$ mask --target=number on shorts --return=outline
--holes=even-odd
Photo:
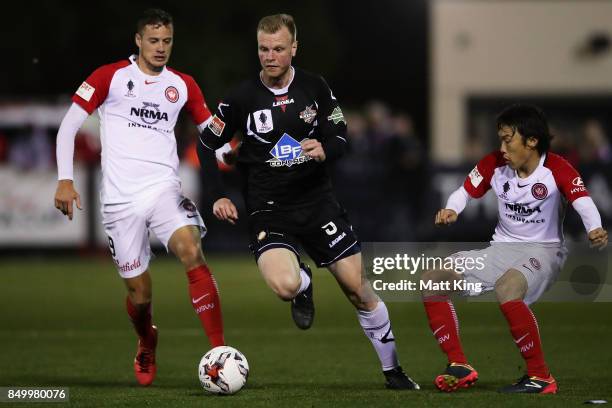
[[[334,222],[330,222],[321,227],[329,236],[334,235],[338,230]]]
[[[114,242],[112,238],[113,237],[108,236],[109,245],[109,249],[111,253],[111,255],[114,259],[116,256],[116,251],[114,246]]]

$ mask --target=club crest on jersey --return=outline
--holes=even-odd
[[[146,124],[151,125],[155,124],[162,120],[168,121],[168,114],[165,112],[161,112],[159,108],[159,104],[155,104],[150,102],[143,102],[143,107],[139,108],[132,107],[130,112],[130,116],[135,116],[140,118],[142,122]]]
[[[125,96],[131,98],[137,97],[136,96],[133,91],[135,87],[134,83],[131,79],[127,82],[126,86],[128,90]]]
[[[255,122],[256,128],[257,133],[267,133],[273,130],[273,124],[271,110],[269,109],[263,109],[265,110],[260,110],[253,113],[253,117]]]
[[[338,123],[343,122],[346,126],[346,122],[341,109],[339,106],[336,106],[329,117],[328,115],[328,121],[333,121],[333,123],[337,125]]]
[[[308,124],[311,124],[314,120],[316,116],[317,112],[313,107],[311,104],[310,106],[308,106],[299,114],[299,118],[303,120]]]
[[[207,127],[214,134],[219,137],[220,137],[226,125],[224,121],[217,117],[217,115],[214,115]]]
[[[532,187],[531,191],[534,198],[538,199],[539,200],[543,200],[547,197],[548,193],[548,191],[546,185],[542,183],[535,183]]]
[[[272,107],[279,107],[279,105],[284,113],[286,110],[286,105],[294,103],[294,99],[289,99],[287,94],[283,96],[275,96],[275,102],[273,102]]]
[[[166,99],[172,103],[176,103],[178,101],[179,97],[179,93],[177,89],[173,86],[170,86],[165,89],[165,95]]]
[[[294,165],[303,163],[312,159],[304,155],[300,143],[295,139],[286,133],[285,132],[275,145],[269,152],[274,157],[267,161],[273,167],[280,167],[285,166],[290,167]]]

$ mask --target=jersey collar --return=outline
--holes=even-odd
[[[138,55],[134,54],[132,54],[129,58],[130,61],[133,67],[138,73],[146,78],[157,79],[161,78],[163,75],[164,77],[167,72],[167,67],[165,66],[163,67],[162,72],[158,75],[152,76],[154,75],[149,75],[143,72],[138,65],[137,62]]]
[[[259,78],[261,84],[275,95],[282,95],[288,93],[288,89],[292,83],[295,77],[295,70],[293,66],[290,66],[291,74],[291,78],[287,85],[284,87],[279,89],[273,88],[266,86],[261,77],[261,73],[260,71]]]

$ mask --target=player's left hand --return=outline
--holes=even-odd
[[[588,237],[589,238],[591,247],[594,248],[602,249],[606,247],[608,242],[608,235],[607,231],[600,227],[589,232]]]
[[[306,156],[311,158],[318,162],[323,162],[326,158],[326,156],[322,146],[321,142],[315,139],[306,139],[301,142],[301,146]]]

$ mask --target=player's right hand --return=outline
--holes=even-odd
[[[436,213],[435,220],[435,225],[439,226],[442,225],[448,225],[453,223],[457,221],[458,215],[454,210],[448,209],[441,209]]]
[[[588,239],[589,237],[591,247],[600,249],[600,250],[606,247],[608,242],[608,234],[606,230],[600,227],[600,228],[595,229],[588,233]]]
[[[63,213],[63,214],[68,216],[69,220],[73,220],[73,201],[76,201],[76,207],[80,210],[82,210],[81,202],[79,193],[75,189],[72,180],[59,180],[58,183],[55,195],[55,207]]]
[[[218,219],[223,221],[227,221],[233,225],[238,219],[238,212],[235,206],[231,200],[227,198],[222,198],[213,203],[213,213]]]

